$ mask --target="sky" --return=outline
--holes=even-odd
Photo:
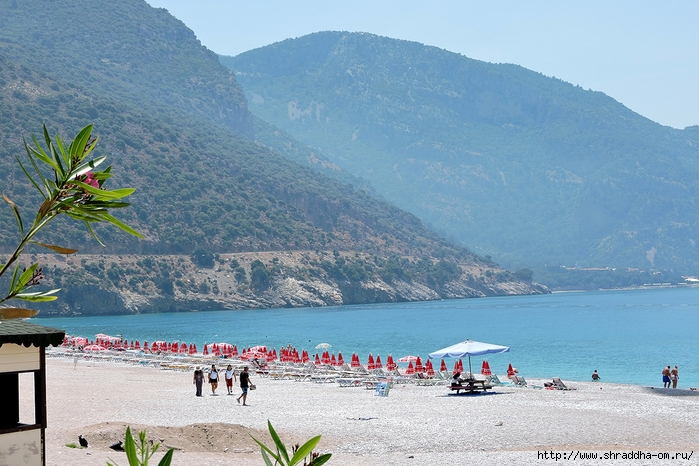
[[[678,128],[699,124],[699,1],[603,0],[571,1],[551,0],[509,1],[431,0],[245,0],[146,0],[151,6],[164,8],[194,31],[203,45],[220,55],[234,55],[286,39],[329,30],[366,32],[398,39],[410,40],[452,51],[468,57],[494,63],[512,63],[590,89],[606,93],[632,110],[658,123]]]

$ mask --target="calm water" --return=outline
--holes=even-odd
[[[380,354],[384,363],[388,352],[396,358],[410,354],[426,357],[428,353],[466,339],[511,346],[511,352],[487,357],[492,369],[499,374],[504,373],[510,361],[524,377],[559,377],[569,380],[589,381],[592,370],[598,369],[603,381],[662,386],[660,372],[665,365],[679,365],[680,388],[699,387],[699,354],[697,332],[699,328],[699,288],[572,293],[560,293],[551,295],[439,301],[431,302],[363,305],[339,307],[135,315],[129,316],[34,319],[40,324],[65,329],[68,333],[94,338],[95,333],[121,334],[129,339],[195,342],[200,350],[205,342],[231,342],[240,348],[260,344],[276,348],[288,344],[311,350],[320,342],[332,343],[332,351],[341,351],[347,360],[354,350],[365,363],[369,352]],[[479,370],[482,358],[474,356],[472,362]],[[447,361],[450,370],[454,361]]]

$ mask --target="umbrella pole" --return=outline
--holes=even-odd
[[[476,378],[473,376],[471,364],[470,354],[468,355],[469,365],[469,372],[471,380]]]

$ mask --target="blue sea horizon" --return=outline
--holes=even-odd
[[[494,373],[504,374],[509,363],[513,364],[525,378],[560,378],[571,381],[589,381],[592,370],[597,370],[605,382],[623,383],[661,387],[661,369],[668,365],[679,365],[679,388],[699,387],[699,363],[696,332],[699,327],[699,288],[663,288],[659,289],[621,290],[487,298],[291,309],[239,310],[111,316],[52,318],[34,318],[34,322],[63,329],[68,333],[93,338],[98,333],[121,335],[130,340],[160,340],[196,343],[200,351],[205,343],[228,342],[240,348],[257,345],[279,348],[288,344],[313,353],[317,344],[324,342],[332,344],[331,352],[342,352],[346,361],[354,351],[366,362],[368,354],[380,355],[384,364],[389,353],[396,359],[406,355],[418,355],[425,359],[429,353],[467,339],[509,346],[511,352],[486,356]],[[483,357],[471,357],[474,372],[479,371]],[[454,360],[446,360],[450,370]]]

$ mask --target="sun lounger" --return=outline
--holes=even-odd
[[[574,390],[574,388],[570,388],[565,385],[559,377],[554,377],[552,382],[552,386],[557,390]]]
[[[363,385],[364,379],[360,378],[356,378],[342,377],[344,378],[340,378],[336,379],[336,381],[340,387],[358,387]]]
[[[525,387],[528,385],[526,380],[521,376],[515,375],[511,377],[510,378],[510,379],[514,385],[518,386],[519,387]]]

